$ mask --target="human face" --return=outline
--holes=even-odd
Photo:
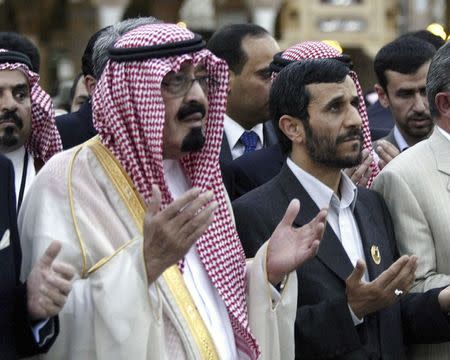
[[[306,89],[310,94],[310,102],[308,106],[309,121],[304,122],[305,134],[305,148],[309,157],[314,163],[334,168],[341,168],[352,167],[360,163],[363,139],[361,127],[362,123],[358,108],[359,101],[355,85],[351,78],[348,75],[343,83],[323,83],[307,85]]]
[[[248,36],[243,39],[241,46],[247,57],[247,61],[243,67],[241,73],[237,74],[230,70],[230,91],[227,101],[227,115],[228,115],[246,129],[251,129],[257,124],[269,120],[269,108],[268,104],[271,81],[271,74],[269,70],[269,66],[275,54],[280,51],[278,44],[271,36],[255,37]]]
[[[26,75],[18,70],[4,70],[0,72],[0,153],[7,153],[17,149],[24,144],[29,137],[31,132],[31,105],[29,84]]]
[[[431,132],[433,128],[433,122],[430,115],[428,101],[426,94],[426,79],[430,63],[430,61],[423,65],[414,74],[404,74],[389,70],[386,71],[387,86],[385,92],[381,87],[377,89],[379,95],[380,103],[384,106],[390,108],[396,124],[407,143],[411,146],[428,136]]]
[[[84,103],[88,100],[89,96],[84,80],[84,76],[82,76],[78,79],[77,84],[75,90],[74,96],[71,103],[70,112],[74,112],[78,111],[81,106]]]
[[[187,153],[201,150],[205,141],[203,130],[204,124],[207,118],[208,105],[206,89],[200,85],[201,80],[193,81],[185,93],[179,94],[174,94],[171,87],[178,75],[186,76],[191,79],[195,78],[200,79],[208,75],[205,66],[199,65],[196,67],[189,63],[183,64],[179,73],[170,73],[165,76],[162,82],[161,90],[165,108],[165,121],[163,133],[163,159],[178,159]]]

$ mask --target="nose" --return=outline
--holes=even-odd
[[[351,105],[349,110],[345,119],[345,125],[348,127],[361,128],[362,126],[362,119],[360,114],[357,108]]]
[[[196,80],[194,81],[193,81],[191,86],[185,96],[185,101],[189,102],[190,101],[196,101],[201,103],[205,102],[207,98],[207,94],[205,92],[202,88],[197,80]]]
[[[414,100],[413,109],[416,113],[423,113],[427,111],[428,109],[428,101],[427,97],[417,92]]]
[[[9,112],[13,112],[17,110],[17,103],[13,95],[10,91],[3,91],[0,98],[0,109],[2,113]]]

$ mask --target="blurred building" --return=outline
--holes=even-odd
[[[88,38],[97,30],[125,18],[151,15],[170,22],[184,21],[189,28],[201,33],[207,38],[219,27],[227,23],[254,22],[268,29],[279,40],[281,47],[286,47],[300,41],[309,40],[332,40],[338,43],[344,51],[352,56],[357,71],[360,75],[363,88],[370,89],[374,80],[371,62],[374,55],[381,46],[405,31],[421,29],[433,22],[440,23],[448,29],[449,5],[450,0],[166,0],[162,1],[140,0],[0,0],[0,31],[10,30],[19,32],[33,39],[41,50],[42,62],[41,76],[46,89],[54,94],[57,90],[57,85],[71,80],[81,68],[80,60]]]

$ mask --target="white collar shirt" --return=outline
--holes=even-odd
[[[239,157],[244,153],[245,147],[241,142],[240,139],[242,135],[246,130],[242,126],[225,114],[224,123],[224,131],[227,138],[233,160]],[[264,143],[263,124],[261,123],[254,126],[251,130],[257,134],[258,138],[258,142],[255,150],[261,149]]]

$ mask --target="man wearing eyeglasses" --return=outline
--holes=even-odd
[[[20,229],[27,254],[24,269],[26,273],[50,237],[55,237],[64,242],[62,258],[76,266],[77,274],[73,291],[61,316],[60,336],[47,357],[53,359],[274,359],[289,359],[294,357],[293,331],[296,302],[296,278],[291,272],[316,253],[325,222],[325,209],[303,228],[293,229],[292,222],[299,210],[298,200],[292,202],[279,226],[248,267],[233,221],[220,173],[219,158],[228,83],[227,64],[209,52],[200,36],[172,24],[153,24],[136,28],[121,37],[109,51],[109,60],[99,80],[92,101],[94,122],[99,135],[81,146],[65,152],[49,163],[35,183],[35,189],[25,201]]]

